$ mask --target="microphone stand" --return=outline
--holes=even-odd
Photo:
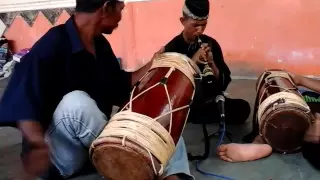
[[[208,130],[207,129],[206,124],[203,123],[202,126],[203,130],[204,138],[205,151],[203,155],[192,155],[191,153],[187,153],[188,159],[190,161],[199,160],[201,160],[199,161],[204,160],[208,158],[210,153],[210,139],[208,134]]]
[[[208,136],[209,140],[212,138],[216,137],[220,137],[223,133],[224,130],[224,134],[230,142],[233,142],[232,137],[232,133],[230,131],[226,130],[225,125],[225,115],[221,116],[220,114],[220,120],[219,127],[218,131]],[[214,101],[213,99],[206,102],[207,103]],[[205,138],[202,140],[205,141]],[[221,110],[219,110],[220,112],[221,114]]]

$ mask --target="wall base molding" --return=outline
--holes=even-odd
[[[232,76],[230,77],[234,80],[257,80],[258,78],[258,76]],[[306,77],[314,79],[320,80],[320,76],[308,75],[303,75]]]

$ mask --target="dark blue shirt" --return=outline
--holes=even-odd
[[[95,44],[96,56],[88,52],[84,47],[74,22],[72,16],[64,25],[56,26],[51,29],[34,45],[29,53],[16,66],[10,81],[4,93],[0,106],[0,125],[15,125],[17,121],[24,120],[32,120],[39,121],[43,126],[45,130],[50,123],[53,113],[63,96],[72,91],[77,90],[81,90],[87,92],[96,102],[101,111],[110,116],[113,105],[122,105],[129,97],[131,86],[131,74],[121,70],[118,61],[109,43],[102,35],[95,38]]]

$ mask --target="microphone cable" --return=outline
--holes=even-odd
[[[200,169],[200,163],[204,160],[198,160],[196,163],[196,171],[200,172],[202,174],[207,176],[216,177],[221,179],[230,180],[235,180],[235,179],[222,175],[217,174],[213,173],[206,172]],[[220,125],[219,130],[221,133],[220,137],[217,143],[216,144],[216,148],[214,149],[217,149],[223,142],[225,136],[226,130],[226,126],[224,118],[226,117],[221,117]],[[207,103],[214,101],[213,99],[206,102]]]

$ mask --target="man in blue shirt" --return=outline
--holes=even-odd
[[[22,161],[27,172],[34,177],[49,171],[49,179],[67,178],[79,172],[88,162],[88,150],[90,146],[106,125],[111,113],[113,104],[120,106],[128,100],[132,85],[149,69],[151,62],[133,74],[121,70],[117,59],[109,43],[102,34],[111,34],[121,19],[121,13],[124,7],[124,3],[116,0],[77,0],[76,13],[64,24],[51,29],[33,46],[31,50],[16,67],[12,77],[3,96],[0,106],[0,125],[19,127],[23,135],[23,146]],[[169,162],[164,172],[164,179],[191,179],[184,142],[182,138],[178,142],[176,151]],[[58,177],[51,175],[57,172]],[[48,168],[51,163],[53,168]]]

